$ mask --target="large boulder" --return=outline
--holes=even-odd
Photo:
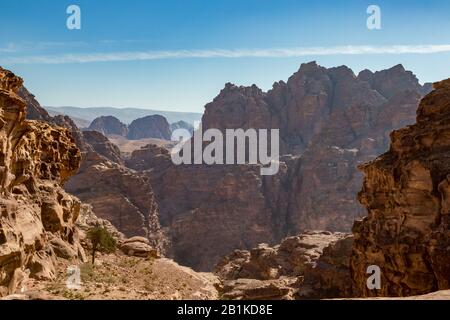
[[[142,237],[136,236],[125,240],[123,242],[120,246],[120,248],[126,255],[147,258],[151,257],[154,258],[158,258],[159,256],[158,251],[150,245],[149,239]]]

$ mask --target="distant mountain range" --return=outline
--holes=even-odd
[[[51,115],[64,114],[70,116],[77,124],[81,128],[86,127],[97,117],[110,115],[115,117],[125,124],[129,124],[135,119],[157,114],[165,117],[169,123],[174,123],[180,121],[184,121],[193,125],[195,121],[201,121],[202,113],[184,112],[178,112],[155,110],[150,109],[128,108],[100,107],[91,107],[87,108],[75,107],[52,107],[46,106],[45,108]]]

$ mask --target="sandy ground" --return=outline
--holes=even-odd
[[[121,254],[102,255],[97,259],[94,268],[89,262],[79,266],[81,273],[81,285],[79,289],[69,289],[66,284],[68,262],[60,261],[58,268],[58,274],[55,281],[37,281],[30,278],[26,285],[26,291],[37,292],[47,295],[79,300],[152,300],[156,299],[177,300],[192,299],[196,300],[217,299],[219,294],[213,285],[218,281],[215,276],[209,273],[198,273],[189,268],[180,266],[171,260],[163,258],[159,259],[146,259],[126,256]]]

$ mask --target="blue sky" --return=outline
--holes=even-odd
[[[274,81],[285,80],[298,69],[301,63],[314,60],[327,67],[347,65],[357,72],[365,68],[377,70],[401,63],[416,74],[421,82],[434,81],[450,77],[450,1],[387,0],[355,1],[249,0],[78,0],[18,0],[12,1],[0,0],[0,65],[8,68],[25,78],[27,86],[43,105],[88,107],[93,106],[137,107],[181,111],[203,111],[204,105],[215,97],[227,81],[242,85],[256,84],[265,90],[270,89]],[[67,30],[66,25],[66,9],[71,3],[81,7],[81,30]],[[375,4],[381,8],[382,30],[368,30],[366,26],[367,6]],[[417,53],[418,49],[426,53]]]

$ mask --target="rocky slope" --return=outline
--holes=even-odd
[[[26,102],[27,106],[27,110],[26,115],[27,119],[36,120],[51,121],[51,117],[45,109],[43,109],[35,98],[35,96],[30,93],[22,84],[18,89],[17,93],[19,97],[20,97]]]
[[[109,141],[110,140],[98,131],[83,131],[82,134],[84,142],[91,146],[93,150],[102,156],[113,162],[123,165],[124,161],[122,158],[120,149],[114,144]]]
[[[170,140],[171,134],[170,126],[166,119],[162,116],[158,115],[153,115],[137,119],[132,122],[131,123],[128,128],[129,131],[127,137],[131,140],[135,140],[147,138],[155,138],[167,140]]]
[[[62,186],[78,168],[80,161],[80,152],[70,134],[67,130],[42,122],[25,120],[27,104],[17,93],[21,92],[22,80],[10,72],[0,68],[0,212],[0,296],[15,292],[21,289],[28,276],[39,279],[50,279],[55,277],[55,262],[58,257],[76,260],[84,260],[84,252],[80,244],[75,222],[80,210],[80,202],[63,190]]]
[[[435,90],[426,96],[421,102],[418,110],[416,123],[391,133],[391,145],[390,150],[375,160],[360,167],[365,175],[363,188],[358,198],[368,211],[368,216],[361,221],[356,222],[353,228],[355,239],[351,266],[359,296],[400,296],[417,295],[450,288],[450,232],[449,178],[450,173],[450,79],[434,84]],[[381,290],[368,290],[363,281],[366,276],[367,265],[378,265],[381,269]]]
[[[93,131],[97,131],[103,134],[103,135],[107,135],[112,134],[126,137],[128,132],[127,126],[115,117],[111,116],[102,116],[93,120],[89,126],[88,130]]]
[[[109,220],[116,228],[128,237],[139,235],[149,238],[155,247],[162,249],[162,236],[160,230],[158,216],[158,207],[153,194],[152,188],[147,179],[124,167],[107,159],[94,151],[88,150],[83,153],[83,161],[77,174],[70,179],[66,185],[66,190],[80,198],[82,201],[92,205],[93,210],[98,217]]]

